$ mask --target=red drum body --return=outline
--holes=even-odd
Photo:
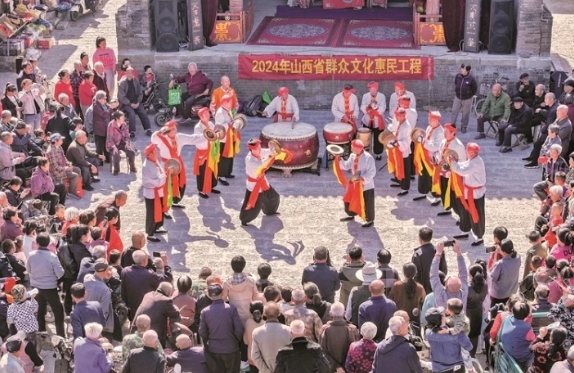
[[[333,122],[325,125],[323,131],[323,136],[327,144],[336,144],[340,145],[349,143],[353,138],[353,126],[347,123],[337,122]]]
[[[278,141],[282,148],[290,151],[293,156],[290,163],[285,164],[281,161],[275,161],[273,168],[282,169],[303,169],[311,166],[317,161],[319,149],[319,143],[316,128],[312,125],[301,122],[294,123],[288,122],[279,122],[267,125],[262,129],[260,137],[262,147],[267,147],[268,141],[273,139]]]

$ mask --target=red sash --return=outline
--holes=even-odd
[[[383,131],[385,127],[385,124],[383,116],[375,109],[370,106],[367,106],[366,111],[370,118],[369,123],[369,127],[374,128],[374,119],[378,117],[378,130]],[[371,96],[371,104],[375,102],[376,102],[376,96]]]
[[[343,197],[343,201],[349,204],[349,210],[355,213],[361,217],[361,218],[366,219],[366,212],[363,193],[363,184],[362,180],[355,182],[348,182],[345,180],[346,191]],[[359,156],[354,159],[352,170],[352,174],[356,174],[358,168]],[[337,156],[335,160],[335,166],[340,173],[340,157]]]
[[[445,177],[446,173],[442,171],[441,167],[437,165],[437,166],[434,167],[434,171],[432,177],[432,192],[437,193],[437,194],[441,192],[440,182],[440,178],[441,174]],[[453,140],[447,140],[439,161],[439,165],[444,159],[445,153],[448,148],[448,147]]]
[[[208,149],[196,149],[194,161],[193,174],[199,177],[200,173],[199,167],[206,162],[209,156],[211,145],[208,144]],[[206,166],[205,169],[203,187],[202,192],[206,194],[211,192],[212,187],[212,172],[211,168]]]
[[[355,119],[353,119],[354,111],[351,109],[350,104],[350,97],[346,98],[347,97],[343,97],[344,99],[344,106],[345,114],[348,118],[346,122],[352,125],[353,129],[353,132],[356,132],[357,128]]]
[[[167,207],[167,201],[165,201],[167,194],[167,181],[163,186],[155,188],[154,189],[154,222],[159,224],[162,220],[163,213],[168,211],[165,207]],[[164,196],[163,198],[164,200],[162,205],[162,197],[159,196],[159,190],[162,190],[160,189],[164,189]],[[163,209],[162,207],[163,204]]]
[[[247,180],[256,183],[250,195],[246,209],[247,210],[254,208],[257,202],[259,195],[261,192],[269,190],[270,187],[267,181],[264,172],[260,178],[254,178],[247,175]]]
[[[389,173],[394,173],[396,178],[396,179],[400,181],[404,179],[405,175],[404,170],[404,165],[402,153],[399,147],[397,146],[393,148],[388,150],[388,169]],[[395,133],[395,136],[397,136],[400,130],[400,128],[404,122],[399,124]]]
[[[464,185],[464,188],[467,192],[467,199],[466,197],[467,202],[465,206],[464,206],[466,210],[470,213],[473,223],[478,223],[479,219],[479,216],[478,211],[475,204],[474,197],[474,191],[482,188],[484,186],[473,187],[469,187],[471,186]]]
[[[177,148],[177,144],[172,144],[167,137],[162,134],[158,132],[158,137],[168,149],[170,153],[170,157],[177,159],[180,163],[180,174],[171,176],[172,187],[172,191],[173,197],[180,197],[180,191],[179,189],[186,185],[186,175],[185,166],[182,158],[178,153]]]
[[[274,119],[273,123],[279,122],[279,116],[281,116],[283,120],[292,118],[294,114],[292,113],[288,113],[286,112],[287,100],[282,100],[281,98],[281,111],[276,112],[275,116],[274,114]]]

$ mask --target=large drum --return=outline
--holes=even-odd
[[[275,161],[273,168],[285,170],[298,169],[302,169],[312,166],[317,161],[319,149],[319,143],[316,128],[310,124],[299,122],[293,124],[290,122],[277,122],[265,126],[261,132],[260,139],[262,143],[262,147],[267,147],[268,141],[272,139],[276,140],[280,143],[281,147],[291,152],[293,156],[290,163],[285,164],[281,161]]]
[[[372,137],[372,133],[371,129],[367,128],[359,128],[357,131],[356,138],[357,140],[361,140],[365,147],[365,150],[369,151],[371,147]]]
[[[323,131],[323,136],[327,144],[346,144],[350,142],[353,138],[353,126],[347,123],[337,122],[333,122],[325,125]]]

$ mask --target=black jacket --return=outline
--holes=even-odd
[[[331,366],[326,358],[320,345],[314,342],[309,341],[303,337],[297,337],[292,340],[290,344],[280,349],[277,354],[274,373],[289,373],[293,372],[302,373],[328,373],[332,372]]]
[[[15,256],[11,254],[5,254],[6,257],[12,269],[16,276],[20,278],[20,282],[19,283],[23,282],[27,274],[25,263],[20,260]]]
[[[5,340],[6,338],[10,333],[9,328],[7,324],[7,317],[8,305],[6,297],[6,295],[3,295],[0,299],[0,337]]]
[[[88,257],[89,259],[92,255],[84,244],[80,242],[69,245],[70,246],[70,250],[74,260],[75,261],[78,268],[82,261],[82,259]]]
[[[455,94],[458,99],[464,100],[471,99],[477,92],[477,85],[476,81],[472,75],[468,74],[464,76],[460,73],[455,76]]]
[[[126,268],[131,266],[135,264],[133,260],[133,254],[137,249],[133,247],[129,247],[128,249],[123,251],[121,255],[121,261],[120,263],[122,268]],[[153,264],[153,260],[150,256],[146,268],[155,271],[156,269],[154,265]]]
[[[388,372],[390,367],[393,373],[422,373],[421,365],[415,347],[403,337],[393,335],[393,336],[380,342],[375,352],[372,373],[381,373]]]
[[[518,96],[521,97],[526,105],[531,106],[533,105],[535,93],[535,86],[533,82],[531,81],[526,85],[525,85],[520,81],[518,81],[515,85],[514,97]],[[522,91],[519,90],[522,85],[523,87]]]
[[[155,348],[148,347],[144,347],[131,350],[125,363],[122,370],[122,373],[139,373],[145,370],[146,373],[164,373],[165,365],[165,359],[160,355],[158,353]],[[143,366],[145,369],[142,370]]]
[[[135,314],[134,320],[135,319],[142,314],[149,316],[151,323],[151,329],[157,333],[160,343],[165,346],[167,338],[167,328],[168,322],[180,322],[180,313],[173,303],[172,299],[157,291],[147,293],[144,297]]]
[[[96,259],[93,257],[86,257],[85,259],[84,257],[78,267],[77,280],[77,282],[82,283],[83,283],[86,275],[95,273],[95,263]]]
[[[8,202],[10,205],[19,209],[22,202],[22,198],[20,198],[20,194],[17,192],[9,188],[5,188],[4,191],[6,195]]]
[[[0,278],[14,277],[15,275],[12,267],[7,256],[2,253],[0,253]]]
[[[12,117],[17,117],[17,112],[16,108],[18,107],[22,107],[22,105],[21,101],[17,98],[16,97],[16,101],[18,105],[15,105],[13,101],[8,98],[9,97],[4,96],[1,100],[1,102],[3,110],[8,110],[12,113]]]
[[[547,136],[548,132],[548,128],[551,124],[555,122],[557,117],[557,113],[556,112],[559,105],[557,101],[556,100],[552,106],[545,109],[541,109],[540,112],[544,119],[544,123],[540,130],[541,135],[546,136]]]
[[[435,247],[429,243],[421,246],[415,250],[411,260],[417,267],[417,273],[415,280],[423,286],[427,294],[432,293],[432,290],[430,282],[430,268],[436,252]],[[439,265],[439,270],[443,272],[446,276],[447,272],[447,266],[444,254],[442,255]]]
[[[59,260],[64,270],[64,278],[76,280],[78,273],[79,267],[75,260],[70,248],[70,244],[68,242],[64,242],[58,249],[57,254]]]
[[[532,113],[532,109],[524,103],[522,107],[518,110],[513,107],[511,109],[511,113],[509,118],[508,123],[518,128],[530,128],[531,124]]]
[[[72,141],[70,133],[75,127],[73,123],[71,118],[63,114],[60,115],[54,114],[48,121],[46,125],[45,131],[47,135],[51,134],[58,133],[63,137],[63,141],[62,148],[66,151]]]

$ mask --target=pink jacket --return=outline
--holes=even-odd
[[[104,66],[104,70],[116,72],[117,58],[116,60],[115,52],[110,48],[103,49],[97,48],[93,55],[93,61],[94,63],[98,62],[102,62],[103,66]]]

